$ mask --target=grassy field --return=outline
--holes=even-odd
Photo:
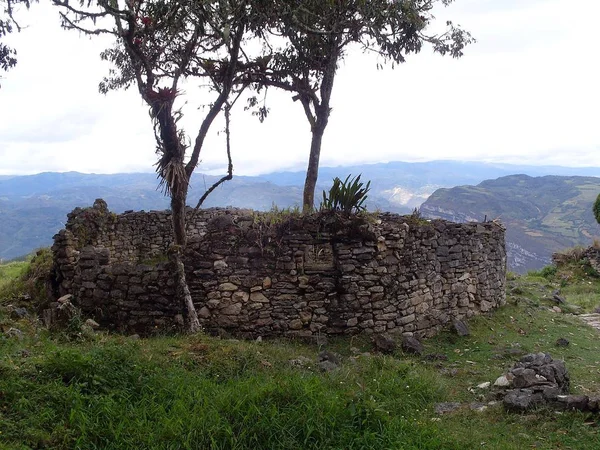
[[[600,393],[600,353],[597,331],[583,325],[575,315],[551,312],[553,290],[560,288],[573,310],[589,311],[600,304],[600,282],[595,273],[576,263],[567,268],[508,278],[508,306],[470,322],[471,336],[462,338],[447,332],[425,342],[426,353],[446,356],[448,360],[404,355],[401,351],[389,356],[375,354],[367,337],[331,339],[325,349],[342,355],[338,369],[323,374],[316,364],[320,347],[290,340],[254,342],[218,339],[202,335],[161,337],[149,339],[81,332],[76,326],[59,333],[48,333],[33,318],[13,319],[8,305],[15,290],[5,289],[0,304],[0,449],[50,448],[55,449],[350,449],[600,449],[597,418],[587,414],[541,410],[521,416],[505,412],[500,404],[488,405],[495,393],[475,386],[501,376],[523,353],[543,351],[566,361],[571,376],[573,393]],[[433,410],[439,402],[460,402],[465,406],[454,413],[439,415]],[[471,402],[484,402],[488,408],[481,412],[469,409]],[[568,348],[554,345],[560,336],[570,341]],[[11,337],[10,328],[22,330],[22,337]]]
[[[23,275],[27,268],[29,264],[26,262],[10,262],[12,263],[0,264],[0,290],[6,286],[13,281]]]

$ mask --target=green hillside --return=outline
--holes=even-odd
[[[493,180],[485,181],[476,186],[461,186],[449,189],[439,189],[422,205],[421,210],[424,215],[431,218],[442,218],[457,221],[478,221],[498,219],[507,227],[507,246],[510,269],[520,272],[543,267],[550,262],[552,253],[574,246],[591,244],[594,238],[600,236],[600,228],[593,217],[592,206],[600,190],[600,178],[590,177],[567,177],[557,176],[531,177],[524,175],[513,175]]]

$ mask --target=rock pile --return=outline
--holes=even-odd
[[[526,354],[504,375],[498,378],[494,384],[497,387],[510,389],[503,391],[503,404],[507,410],[515,412],[523,412],[545,406],[559,410],[573,410],[597,412],[600,410],[600,397],[590,397],[583,395],[569,395],[570,378],[564,361],[555,360],[547,353]]]

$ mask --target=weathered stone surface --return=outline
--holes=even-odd
[[[95,329],[99,328],[100,326],[97,322],[92,319],[88,319],[85,321],[85,325],[89,326],[90,328]]]
[[[424,352],[424,348],[422,344],[419,340],[414,337],[410,336],[403,336],[401,345],[402,349],[405,353],[420,355]]]
[[[23,340],[23,332],[19,329],[14,327],[10,327],[8,331],[5,332],[5,335],[10,338],[15,338],[19,340]]]
[[[236,316],[241,312],[242,308],[242,304],[240,303],[236,303],[223,308],[221,311],[222,314],[230,316]]]
[[[27,309],[22,307],[17,307],[12,310],[10,314],[13,319],[17,320],[25,318],[29,316]]]
[[[524,412],[534,408],[542,406],[545,402],[543,395],[530,389],[517,389],[508,391],[503,400],[503,404],[507,410],[515,412]]]
[[[237,291],[238,287],[235,284],[227,282],[220,285],[219,288],[220,291],[228,291],[232,292],[233,291]]]
[[[188,285],[204,329],[212,333],[224,333],[249,337],[289,334],[304,337],[355,333],[430,336],[454,319],[460,320],[504,304],[505,265],[504,229],[495,224],[456,224],[440,221],[419,225],[393,214],[383,213],[375,224],[358,217],[345,218],[314,215],[271,223],[272,217],[247,210],[214,208],[188,214],[188,244],[183,256]],[[56,235],[53,248],[57,279],[61,280],[54,298],[72,294],[71,300],[88,317],[94,318],[102,327],[145,334],[161,329],[179,329],[178,315],[186,314],[176,297],[173,270],[166,256],[172,241],[170,212],[112,214],[103,208],[76,208],[68,217],[67,227]]]
[[[263,303],[269,303],[269,300],[265,295],[260,292],[254,292],[250,294],[250,299],[252,302]]]
[[[508,379],[508,377],[503,375],[503,376],[498,377],[494,383],[495,388],[496,387],[500,387],[502,388],[511,386],[511,380]]]
[[[547,353],[537,353],[523,356],[510,370],[506,376],[500,377],[494,385],[501,388],[511,385],[515,388],[505,393],[503,402],[506,409],[511,411],[522,412],[544,405],[561,410],[568,410],[593,411],[598,405],[591,399],[585,396],[568,395],[570,380],[564,362],[555,360]]]
[[[470,335],[470,331],[467,324],[464,321],[460,320],[455,320],[452,325],[455,332],[460,336],[468,336]]]
[[[392,354],[396,349],[396,343],[394,339],[390,336],[385,334],[375,334],[372,339],[376,351],[386,354]]]
[[[447,414],[455,411],[461,408],[461,403],[455,402],[446,402],[442,403],[438,403],[434,405],[434,410],[436,414]]]

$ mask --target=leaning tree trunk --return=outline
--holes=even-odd
[[[312,132],[311,146],[309,160],[303,194],[303,212],[308,213],[312,212],[314,208],[314,202],[315,190],[318,177],[320,155],[322,140],[324,132],[324,127],[315,127]]]
[[[175,269],[176,273],[176,296],[183,304],[187,308],[188,316],[188,332],[193,333],[199,332],[201,328],[186,279],[184,266],[182,258],[186,243],[186,201],[188,184],[186,178],[185,182],[175,183],[171,188],[171,199],[172,219],[174,242],[169,251],[169,258]]]

